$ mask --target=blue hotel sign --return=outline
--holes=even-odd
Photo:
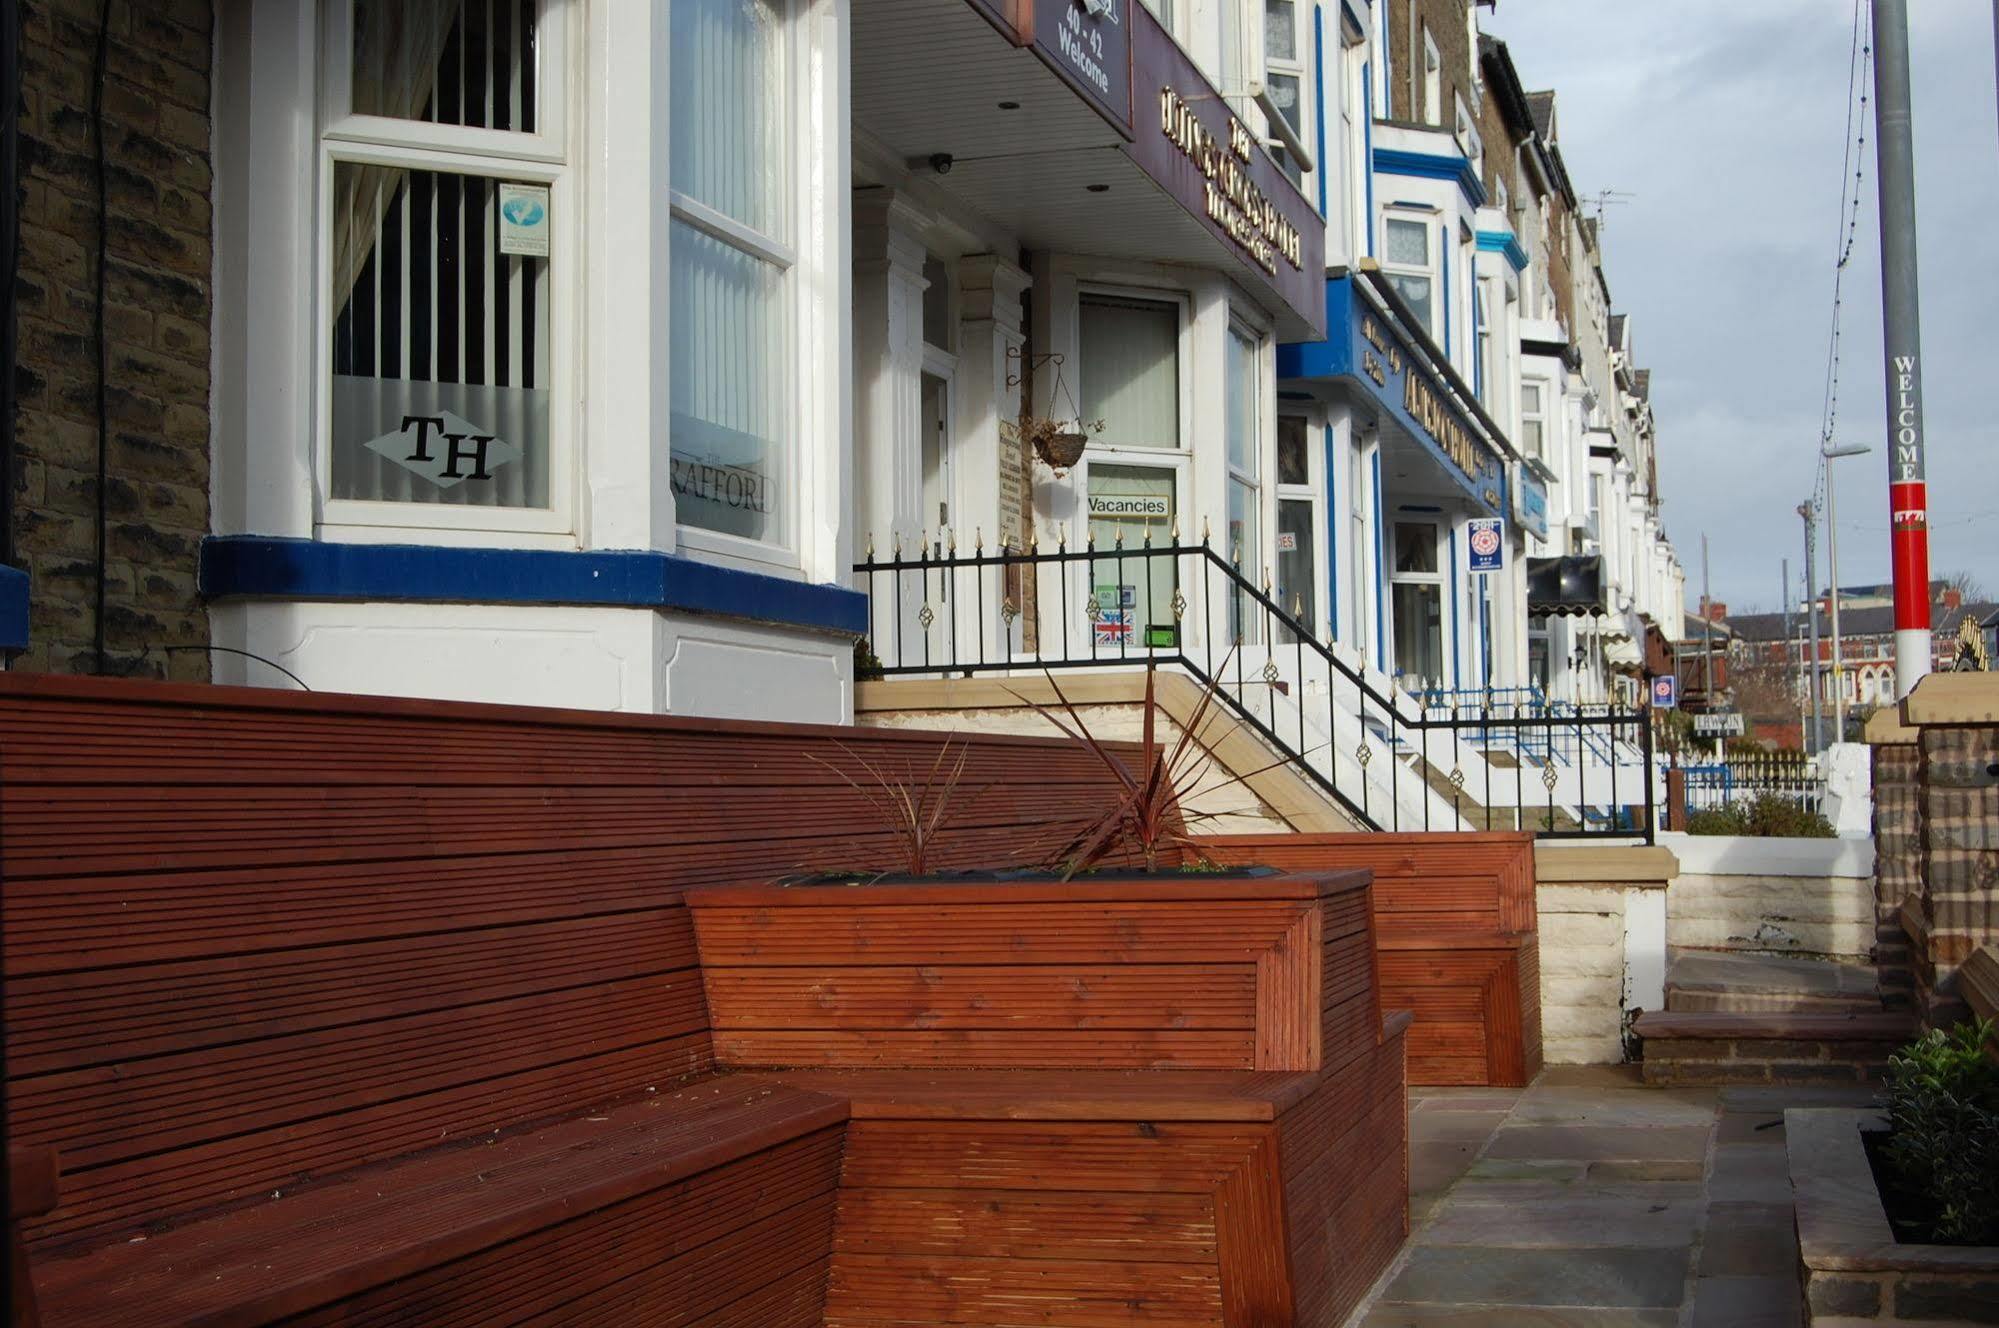
[[[1513,501],[1513,515],[1515,523],[1538,538],[1546,539],[1548,534],[1548,491],[1545,481],[1523,462],[1515,465],[1510,493]]]
[[[1290,343],[1279,348],[1278,374],[1279,379],[1319,379],[1348,378],[1358,380],[1467,493],[1493,515],[1504,515],[1505,472],[1499,457],[1451,401],[1442,385],[1417,365],[1405,338],[1354,292],[1352,276],[1343,276],[1326,282],[1328,340],[1315,343]]]

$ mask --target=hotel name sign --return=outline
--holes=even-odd
[[[1387,389],[1390,375],[1402,375],[1401,409],[1469,482],[1467,486],[1494,510],[1501,502],[1498,486],[1499,458],[1463,424],[1462,417],[1421,373],[1407,361],[1399,344],[1387,333],[1372,313],[1361,313],[1359,320],[1361,370],[1378,388]]]
[[[1197,116],[1179,91],[1170,86],[1162,88],[1158,98],[1161,132],[1195,165],[1205,179],[1205,211],[1266,273],[1276,276],[1280,258],[1294,271],[1302,271],[1303,248],[1301,231],[1252,179],[1251,168],[1259,153],[1249,129],[1233,115],[1229,116],[1226,147]]]

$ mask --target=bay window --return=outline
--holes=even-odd
[[[531,0],[354,0],[329,6],[320,146],[320,417],[319,479],[328,523],[554,532],[570,529],[570,408],[574,401],[570,306],[577,213],[566,136],[565,7]]]
[[[1546,416],[1545,407],[1545,385],[1537,380],[1523,380],[1521,388],[1521,453],[1532,460],[1546,461],[1544,434]]]
[[[1384,220],[1383,269],[1390,284],[1434,340],[1438,338],[1437,329],[1432,226],[1427,220],[1390,215]]]
[[[1304,112],[1306,36],[1300,30],[1300,9],[1309,11],[1310,6],[1301,6],[1297,0],[1264,0],[1264,66],[1265,102],[1268,108],[1282,118],[1292,139],[1309,147],[1316,154],[1323,154],[1323,145],[1313,144],[1307,132],[1307,117]],[[1303,163],[1282,145],[1273,145],[1271,151],[1275,160],[1295,184],[1302,181]]]
[[[793,161],[794,82],[790,0],[676,0],[671,9],[670,213],[671,353],[670,468],[680,528],[786,550],[793,544],[796,404],[791,388],[797,346]]]

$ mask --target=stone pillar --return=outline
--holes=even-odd
[[[1921,935],[1915,936],[1915,971],[1919,1005],[1929,1023],[1949,1022],[1964,1010],[1958,993],[1957,968],[1983,945],[1999,942],[1999,673],[1946,673],[1927,676],[1902,704],[1903,720],[1918,729]]]
[[[926,248],[920,237],[932,219],[906,197],[888,189],[864,189],[854,193],[854,260],[853,327],[855,377],[855,545],[857,560],[865,560],[871,540],[876,560],[889,561],[898,545],[905,557],[916,558],[923,543],[921,444],[922,321]],[[865,588],[889,609],[875,614],[873,647],[884,663],[895,664],[898,640],[917,630],[918,596],[904,595],[903,622],[894,622],[895,587],[886,574]]]
[[[1914,982],[1910,941],[1903,922],[1904,901],[1920,913],[1921,847],[1918,822],[1919,762],[1916,730],[1902,726],[1897,710],[1883,709],[1871,716],[1863,735],[1870,749],[1872,788],[1872,828],[1875,845],[1875,941],[1873,957],[1884,1002],[1890,1008],[1908,1008],[1913,1002]]]
[[[1022,296],[1032,283],[1028,272],[998,256],[986,254],[967,257],[958,263],[961,316],[958,341],[953,468],[955,494],[952,500],[961,542],[969,539],[992,552],[1007,540],[1018,550],[1032,540],[1031,500],[1032,470],[1018,431],[1023,367]],[[1030,602],[1020,570],[985,572],[984,596],[959,600],[961,640],[983,640],[990,655],[1009,647],[1024,647]]]

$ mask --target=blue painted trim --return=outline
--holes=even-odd
[[[772,623],[811,630],[859,636],[869,630],[868,596],[843,586],[813,584],[701,562],[656,551],[579,551],[353,544],[249,535],[207,537],[200,553],[200,590],[205,596],[281,599],[643,607]]]
[[[1458,543],[1456,527],[1453,523],[1448,532],[1449,564],[1452,570],[1449,578],[1451,595],[1450,636],[1450,649],[1452,684],[1453,690],[1462,690],[1462,659],[1460,625],[1460,586],[1463,575],[1458,569],[1457,556]]]
[[[1473,395],[1483,404],[1483,357],[1481,345],[1484,312],[1478,277],[1475,268],[1469,276],[1469,287],[1472,298],[1473,323],[1470,355],[1473,366]]]
[[[1324,44],[1323,40],[1324,10],[1315,7],[1313,11],[1316,121],[1317,147],[1316,166],[1318,209],[1322,219],[1327,215],[1329,174],[1326,133]]]
[[[30,603],[30,579],[27,572],[8,565],[0,564],[0,650],[24,650],[29,643]]]
[[[1516,272],[1524,271],[1528,264],[1528,256],[1516,237],[1509,231],[1481,231],[1476,234],[1477,248],[1483,252],[1501,253]]]
[[[1326,477],[1325,518],[1327,522],[1328,550],[1327,572],[1328,637],[1336,642],[1339,638],[1339,603],[1341,584],[1339,574],[1338,545],[1343,522],[1337,498],[1337,463],[1335,442],[1336,434],[1332,424],[1324,426],[1324,473]]]
[[[1451,313],[1454,302],[1450,273],[1451,229],[1447,221],[1441,227],[1439,254],[1441,262],[1440,288],[1438,294],[1442,309],[1443,334],[1441,344],[1445,359],[1455,363]]]
[[[1368,257],[1375,257],[1375,203],[1374,170],[1364,171],[1366,196],[1366,214],[1364,220],[1364,236],[1365,252]],[[1372,96],[1371,61],[1363,64],[1364,118],[1364,150],[1369,162],[1373,162],[1372,126],[1374,118]]]
[[[1381,456],[1378,444],[1371,460],[1371,475],[1374,494],[1374,519],[1376,578],[1376,647],[1377,667],[1384,672],[1388,671],[1387,639],[1385,622],[1386,612],[1386,569],[1387,553],[1381,477]]]
[[[1375,172],[1386,174],[1453,181],[1473,208],[1484,206],[1487,192],[1468,159],[1460,155],[1424,153],[1397,149],[1373,149],[1371,158]]]

